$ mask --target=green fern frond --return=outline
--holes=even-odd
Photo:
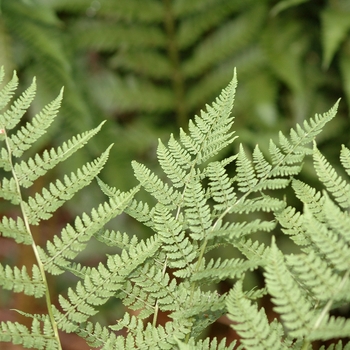
[[[10,342],[14,344],[22,344],[25,348],[48,349],[53,349],[51,350],[59,349],[59,345],[55,337],[49,321],[47,318],[45,321],[42,330],[41,325],[37,319],[33,318],[31,329],[29,329],[25,326],[17,322],[0,322],[0,341],[5,342]]]
[[[47,105],[40,113],[35,116],[31,122],[26,123],[26,125],[22,127],[14,134],[9,138],[9,146],[12,152],[13,156],[20,157],[23,153],[23,152],[31,147],[33,143],[37,141],[39,137],[45,134],[46,130],[51,124],[56,116],[60,107],[63,96],[63,88],[57,98]]]
[[[154,216],[155,223],[154,227],[158,234],[162,242],[162,249],[167,255],[167,262],[170,268],[182,269],[183,270],[181,274],[183,277],[190,276],[193,272],[191,264],[197,255],[195,247],[186,236],[181,224],[171,215],[167,208],[157,204]],[[179,272],[175,272],[176,275]]]
[[[152,174],[150,170],[145,166],[133,160],[132,164],[134,171],[135,176],[139,181],[141,185],[145,188],[145,190],[152,194],[161,204],[166,205],[173,203],[174,208],[177,203],[179,203],[181,195],[176,189],[174,189],[165,183],[154,174]]]
[[[12,79],[0,90],[0,110],[2,110],[9,102],[13,96],[18,85],[18,78],[16,72],[14,72],[13,75]],[[4,67],[1,67],[1,74],[2,80],[1,78],[0,84],[3,80],[4,76]],[[1,114],[1,126],[3,127],[6,125],[2,123],[5,121],[2,119],[4,118]]]
[[[29,107],[35,96],[36,92],[36,83],[34,78],[32,83],[21,95],[17,100],[12,103],[11,108],[6,111],[5,113],[0,116],[0,124],[7,129],[5,130],[10,130],[14,128],[18,124],[25,113]]]
[[[136,235],[135,235],[130,238],[130,237],[126,232],[122,233],[118,231],[116,232],[112,230],[101,230],[94,234],[95,238],[108,246],[115,247],[119,247],[119,248],[128,250],[130,248],[128,247],[133,247],[137,245],[138,241],[138,239]]]
[[[21,202],[20,194],[18,192],[17,184],[14,178],[12,177],[8,179],[4,177],[2,180],[0,191],[0,196],[6,200],[10,201],[12,204],[17,205]]]
[[[238,281],[230,292],[227,298],[228,317],[234,322],[231,326],[238,334],[240,336],[240,340],[247,350],[274,350],[287,349],[281,341],[281,332],[283,335],[282,325],[277,323],[273,326],[268,323],[268,321],[265,310],[262,308],[258,311],[256,304],[252,304],[246,297],[242,290],[242,282]]]
[[[307,336],[312,327],[314,316],[311,303],[305,296],[303,291],[293,277],[286,265],[283,253],[279,250],[273,241],[268,256],[264,274],[268,292],[272,297],[272,301],[275,305],[274,310],[279,313],[284,324],[287,329],[289,336],[301,338]]]
[[[350,184],[349,184],[339,176],[331,165],[326,159],[318,150],[314,144],[313,160],[314,158],[314,166],[317,174],[320,180],[325,186],[327,190],[331,193],[342,208],[346,209],[350,207]]]
[[[341,271],[345,271],[348,269],[350,262],[350,258],[347,252],[348,249],[347,244],[343,237],[339,235],[334,231],[330,230],[325,223],[318,221],[306,207],[304,215],[304,226],[308,233],[310,239],[317,248],[324,258],[330,262],[337,270]]]
[[[48,220],[55,211],[67,201],[73,197],[75,193],[90,183],[102,169],[107,160],[111,146],[92,162],[86,164],[79,168],[76,173],[73,173],[69,176],[65,175],[63,182],[57,179],[55,183],[49,183],[48,189],[43,187],[42,194],[36,193],[35,197],[29,197],[27,202],[23,203],[25,212],[31,225],[38,225],[41,219]]]
[[[39,269],[37,265],[33,265],[32,270],[32,276],[29,275],[25,266],[20,269],[17,267],[12,268],[7,265],[4,268],[0,263],[0,284],[3,288],[12,290],[17,293],[23,292],[27,295],[32,295],[38,298],[42,297],[45,292],[45,286],[42,280]]]
[[[37,178],[44,175],[48,170],[54,168],[58,164],[69,158],[74,153],[88,142],[88,140],[99,132],[104,122],[102,122],[98,127],[78,135],[74,136],[69,140],[57,148],[52,148],[49,150],[45,150],[41,156],[37,154],[34,157],[20,163],[15,163],[14,168],[20,185],[26,188],[32,185]]]
[[[76,331],[79,336],[85,339],[88,345],[92,347],[101,347],[109,342],[109,343],[113,343],[116,339],[116,335],[109,328],[102,326],[98,323],[94,324],[92,322],[88,322],[76,330]],[[108,345],[105,349],[109,349]]]
[[[53,274],[59,274],[64,272],[63,267],[69,265],[69,260],[75,258],[79,252],[83,250],[91,236],[102,228],[105,224],[124,210],[135,193],[131,191],[123,194],[118,198],[116,197],[110,199],[109,201],[99,205],[97,209],[92,209],[90,218],[85,212],[80,219],[78,216],[75,220],[75,229],[69,224],[62,230],[61,237],[55,236],[53,242],[48,241],[46,246],[47,252],[39,247],[39,252],[46,270]]]
[[[25,224],[22,218],[17,216],[16,220],[15,220],[4,215],[1,222],[0,223],[0,231],[2,236],[5,237],[10,237],[14,239],[17,243],[22,243],[28,245],[32,244],[32,240],[26,229]]]
[[[235,340],[228,345],[226,345],[226,339],[222,339],[219,343],[216,337],[211,340],[208,338],[199,340],[195,343],[194,339],[192,337],[191,340],[187,343],[185,343],[177,339],[176,338],[178,347],[179,345],[179,350],[232,350],[234,349],[236,345],[236,341]],[[241,349],[236,349],[239,350],[243,350]]]
[[[340,159],[343,166],[349,176],[350,176],[350,151],[346,146],[342,145],[342,147],[340,155]]]

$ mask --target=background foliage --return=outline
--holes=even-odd
[[[10,71],[16,69],[24,86],[35,75],[40,83],[37,96],[30,112],[34,114],[43,105],[55,97],[61,86],[65,86],[65,96],[60,114],[51,131],[38,146],[42,148],[59,144],[75,134],[98,125],[101,120],[109,119],[107,125],[88,146],[88,151],[74,159],[74,163],[82,164],[114,142],[111,158],[101,176],[105,181],[121,189],[128,189],[132,186],[130,160],[135,158],[153,167],[157,138],[186,125],[188,118],[193,116],[203,104],[216,96],[236,66],[240,85],[236,100],[236,128],[241,141],[254,147],[257,140],[267,147],[269,138],[278,130],[285,130],[315,113],[327,110],[338,98],[343,97],[337,117],[322,134],[318,146],[330,161],[339,154],[339,143],[349,146],[350,60],[350,2],[346,0],[313,1],[297,0],[274,1],[270,0],[192,0],[144,0],[92,0],[5,0],[0,2],[0,63]],[[97,200],[99,195],[92,186],[72,203],[84,208]],[[61,210],[60,218],[50,224],[49,228],[55,230],[71,218],[69,212]],[[14,251],[13,259],[20,259],[24,252]],[[313,178],[306,168],[305,178],[312,182]],[[5,241],[2,250],[9,249]],[[65,164],[64,173],[71,166]],[[1,259],[5,252],[0,251]]]

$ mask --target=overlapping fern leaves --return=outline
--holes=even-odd
[[[21,127],[17,126],[35,95],[34,83],[0,116],[1,164],[5,175],[1,184],[0,195],[19,208],[18,218],[4,216],[0,223],[1,235],[22,244],[32,245],[37,261],[29,273],[26,267],[0,265],[0,283],[3,288],[45,299],[48,311],[45,315],[20,313],[33,319],[31,329],[15,322],[1,322],[0,327],[0,341],[17,343],[40,349],[61,349],[58,330],[79,335],[91,346],[106,349],[234,349],[235,345],[213,339],[200,339],[211,324],[221,317],[228,317],[240,338],[238,349],[256,350],[287,349],[309,349],[313,340],[326,340],[350,336],[350,323],[346,318],[330,316],[331,309],[349,303],[350,272],[349,245],[349,186],[312,144],[315,138],[335,115],[337,104],[328,112],[317,116],[291,130],[288,136],[280,133],[277,141],[271,141],[268,154],[264,155],[258,144],[251,153],[242,145],[238,145],[236,153],[220,161],[217,155],[236,140],[232,127],[234,119],[231,113],[237,82],[235,73],[233,79],[216,100],[189,123],[188,131],[180,130],[179,139],[172,134],[167,144],[159,140],[157,156],[163,174],[155,174],[144,165],[134,161],[132,166],[139,185],[127,192],[122,192],[98,179],[98,183],[108,199],[103,203],[78,217],[43,247],[37,245],[31,234],[31,226],[39,224],[53,215],[55,211],[98,174],[108,157],[109,148],[98,158],[60,180],[56,180],[32,196],[25,194],[26,188],[31,189],[34,181],[82,147],[102,126],[78,135],[59,147],[25,159],[26,152],[44,132],[56,115],[62,94],[33,119]],[[107,256],[106,262],[93,267],[82,266],[74,261],[92,236],[109,246],[118,247],[119,252]],[[103,227],[106,223],[124,211],[153,230],[151,236],[145,240]],[[283,254],[274,237],[270,247],[249,236],[258,232],[271,232],[279,227],[301,248],[298,254]],[[57,307],[51,302],[46,274],[57,275],[67,271],[76,275],[78,282],[57,298]],[[101,306],[114,298],[119,299],[124,306],[124,316],[113,325],[103,326],[94,319]],[[316,172],[326,189],[322,194],[294,177],[300,173],[304,156],[313,156]],[[303,214],[297,211],[273,193],[290,185],[305,206]],[[266,286],[260,289],[244,290],[245,273],[258,268],[263,269]],[[280,318],[271,322],[263,308],[258,308],[258,300],[268,293]],[[15,76],[1,91],[0,102],[4,108],[10,102],[18,81]],[[213,258],[210,253],[224,245],[241,254],[223,258]],[[346,173],[350,175],[350,150],[343,145],[340,158]],[[219,294],[215,283],[229,279],[235,284],[229,293]],[[159,321],[161,313],[168,316],[164,324]],[[349,349],[339,342],[335,349]],[[229,165],[235,170],[233,175],[225,168]],[[138,197],[138,191],[146,192]],[[256,218],[249,219],[251,212]]]

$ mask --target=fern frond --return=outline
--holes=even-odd
[[[34,98],[36,93],[36,83],[34,78],[32,83],[21,95],[17,100],[13,102],[10,109],[8,109],[5,113],[0,116],[0,123],[6,130],[10,130],[14,128],[20,121],[24,114],[26,112]]]
[[[234,323],[230,326],[239,334],[241,343],[249,350],[274,350],[287,349],[281,342],[282,324],[276,324],[273,328],[268,322],[265,310],[262,308],[258,311],[256,304],[252,304],[246,297],[242,290],[242,282],[238,280],[226,299],[228,312],[228,316]]]
[[[111,146],[92,162],[86,164],[79,168],[76,173],[71,173],[70,177],[66,175],[64,178],[63,182],[56,180],[56,183],[50,183],[48,187],[49,189],[43,187],[42,194],[36,193],[35,197],[29,197],[27,202],[22,204],[31,225],[38,225],[41,219],[46,220],[52,216],[55,211],[67,201],[73,197],[76,192],[89,184],[102,169],[107,160]]]
[[[97,347],[101,347],[108,342],[114,342],[117,336],[109,328],[102,326],[98,323],[95,324],[91,322],[87,322],[87,323],[77,329],[76,332],[80,337],[84,338],[89,346],[97,348]]]
[[[197,255],[195,247],[186,236],[181,224],[171,215],[167,208],[157,204],[154,217],[155,223],[154,227],[162,242],[161,248],[167,255],[167,259],[169,267],[177,269],[183,269],[186,276],[189,276],[193,273],[191,264]]]
[[[12,268],[7,265],[4,268],[0,263],[0,284],[3,288],[12,290],[17,293],[23,292],[27,295],[32,295],[38,298],[42,297],[45,292],[45,286],[42,279],[39,269],[37,265],[33,265],[32,270],[32,274],[31,278],[28,274],[25,265],[20,269],[17,267]]]
[[[314,144],[313,160],[314,158],[314,166],[317,174],[320,180],[325,186],[327,190],[331,193],[342,208],[346,209],[350,207],[350,184],[349,184],[339,176],[331,165],[315,146]]]
[[[189,135],[180,128],[180,139],[183,145],[186,149],[188,153],[195,155],[196,159],[196,164],[201,164],[218,153],[221,150],[233,142],[234,138],[232,137],[233,133],[228,132],[233,124],[233,118],[230,114],[232,108],[237,84],[236,73],[234,73],[234,77],[226,88],[222,90],[220,95],[212,105],[212,107],[208,105],[206,106],[207,112],[201,111],[201,116],[195,116],[194,122],[190,121],[189,124]]]
[[[251,271],[255,269],[259,266],[259,261],[256,259],[252,260],[246,260],[234,258],[230,259],[226,259],[222,261],[220,257],[217,260],[211,259],[201,270],[195,271],[191,277],[192,281],[200,282],[201,284],[214,283],[227,279],[241,278],[243,274],[247,271]]]
[[[20,196],[15,179],[12,177],[8,179],[4,177],[2,180],[0,191],[0,196],[4,199],[10,201],[12,204],[17,205],[19,204],[21,200]]]
[[[203,240],[206,236],[212,224],[211,212],[208,204],[206,198],[204,191],[200,183],[191,181],[187,185],[184,197],[184,201],[186,206],[185,213],[185,219],[189,227],[190,231],[190,235],[193,240]]]
[[[16,163],[14,166],[15,171],[20,185],[26,188],[31,186],[36,179],[45,174],[50,169],[54,168],[58,164],[68,158],[79,149],[83,147],[88,141],[88,140],[99,132],[104,122],[102,122],[98,127],[78,135],[74,136],[69,140],[56,149],[52,148],[49,150],[45,150],[41,156],[37,154],[32,158],[30,158],[26,161],[21,161],[21,163]]]
[[[210,340],[209,338],[199,340],[195,343],[194,339],[192,337],[189,342],[185,343],[177,339],[176,338],[178,347],[179,345],[179,350],[232,350],[235,348],[236,344],[236,340],[232,341],[229,345],[226,345],[226,339],[222,339],[219,343],[217,338],[214,338]]]
[[[348,247],[346,242],[343,237],[339,235],[334,231],[330,230],[325,223],[319,222],[306,207],[304,215],[304,224],[309,236],[311,240],[316,246],[323,257],[331,263],[337,270],[342,271],[346,271],[350,265],[350,258],[348,252]]]
[[[161,204],[166,205],[172,205],[175,207],[176,204],[178,204],[181,196],[179,192],[175,189],[166,184],[154,174],[145,166],[133,160],[132,165],[134,171],[135,177],[139,180],[140,184],[144,187],[146,191],[152,194]]]
[[[59,274],[64,272],[63,267],[69,265],[69,260],[75,258],[79,252],[83,250],[91,236],[98,231],[109,221],[114,217],[120,214],[125,208],[135,193],[132,191],[122,194],[119,198],[115,197],[110,199],[109,201],[99,205],[98,208],[91,211],[91,217],[84,213],[81,218],[77,217],[75,221],[75,229],[69,224],[62,230],[61,237],[55,236],[53,242],[48,241],[46,246],[47,252],[39,247],[39,252],[46,270],[53,274]]]
[[[313,250],[307,253],[309,254],[286,255],[286,262],[288,267],[297,280],[301,282],[306,290],[310,292],[315,300],[325,303],[330,299],[337,298],[340,294],[337,295],[337,289],[342,279],[340,275],[330,268],[325,260],[315,254]]]
[[[224,168],[220,162],[215,162],[209,164],[206,170],[206,174],[210,180],[209,184],[211,197],[216,203],[213,207],[219,212],[226,210],[226,208],[231,206],[236,200],[236,194],[233,187],[231,182]]]
[[[138,241],[138,239],[136,235],[135,235],[130,238],[130,237],[126,232],[122,233],[118,231],[116,232],[112,230],[101,230],[94,234],[95,238],[101,242],[106,244],[107,245],[112,247],[116,247],[128,250],[130,246],[131,247],[137,245]]]
[[[340,155],[340,159],[343,166],[349,176],[350,176],[350,151],[346,146],[342,145],[342,147]]]
[[[30,235],[28,233],[26,229],[25,224],[22,218],[18,216],[15,221],[13,218],[9,218],[4,215],[1,222],[0,223],[0,228],[1,236],[6,237],[10,237],[14,239],[17,243],[22,243],[28,245],[32,244],[32,239]]]
[[[159,248],[160,243],[156,236],[144,241],[140,241],[135,248],[131,249],[127,252],[123,250],[121,256],[117,255],[109,256],[107,262],[107,266],[101,264],[96,268],[91,269],[90,273],[85,275],[83,282],[79,281],[75,292],[71,287],[68,291],[68,299],[61,296],[59,300],[64,313],[57,322],[64,325],[66,321],[71,322],[76,322],[80,323],[84,322],[92,315],[97,314],[96,306],[103,304],[111,297],[124,288],[125,282],[132,272],[141,265],[148,259],[154,255]]]
[[[296,338],[302,338],[307,336],[312,327],[312,322],[314,317],[311,303],[305,296],[302,290],[298,284],[294,279],[293,276],[287,268],[282,252],[277,247],[273,240],[269,253],[265,267],[265,273],[264,273],[267,289],[269,293],[272,297],[272,301],[275,305],[274,310],[280,314],[284,324],[288,330],[289,335]]]
[[[37,141],[39,137],[45,134],[46,130],[51,124],[56,116],[60,107],[63,96],[63,88],[57,98],[48,104],[40,113],[35,116],[31,122],[26,123],[26,125],[22,127],[14,134],[9,138],[9,143],[13,156],[20,157],[23,153],[23,152],[31,147],[33,143]]]
[[[343,317],[337,317],[331,316],[326,318],[326,321],[322,322],[320,326],[310,332],[307,338],[311,341],[315,339],[325,340],[341,338],[345,338],[349,337],[350,333],[350,320]]]
[[[32,326],[30,330],[25,326],[17,322],[0,322],[0,341],[5,342],[11,342],[14,344],[21,344],[27,348],[46,349],[50,349],[54,350],[59,349],[59,345],[55,337],[49,321],[50,320],[46,319],[43,326],[43,331],[41,328],[41,324],[37,319],[33,318]]]
[[[159,162],[163,170],[168,177],[176,188],[183,187],[185,186],[186,178],[187,174],[186,169],[188,168],[191,161],[191,156],[183,149],[179,145],[172,135],[171,136],[169,142],[168,141],[169,151],[159,139],[158,143],[157,154]],[[170,144],[174,151],[172,152],[170,148]]]
[[[12,79],[0,90],[0,111],[7,105],[13,96],[18,85],[18,78],[16,72],[14,72],[13,75]],[[4,118],[2,114],[0,117],[1,125],[0,123],[1,127],[5,127]],[[3,80],[4,74],[4,69],[2,66],[1,69],[2,73],[2,77],[1,81]]]

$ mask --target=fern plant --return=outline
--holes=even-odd
[[[157,175],[140,162],[132,161],[132,167],[139,185],[125,193],[96,178],[106,197],[105,202],[76,218],[73,225],[69,224],[43,246],[37,245],[30,229],[50,218],[59,207],[95,178],[107,160],[109,147],[100,157],[60,180],[53,181],[33,196],[25,196],[25,190],[60,162],[68,158],[100,130],[101,126],[77,136],[59,147],[26,159],[24,154],[46,130],[56,115],[62,93],[29,123],[19,126],[21,119],[35,95],[34,83],[1,114],[1,165],[5,173],[1,186],[1,196],[19,208],[18,218],[2,217],[1,235],[31,246],[36,258],[30,274],[24,266],[0,265],[0,283],[3,288],[45,299],[48,313],[32,314],[16,310],[32,320],[32,328],[10,321],[0,323],[0,341],[21,344],[26,348],[49,349],[62,349],[59,331],[78,334],[91,347],[103,349],[259,349],[311,349],[312,342],[319,340],[333,340],[328,349],[349,349],[350,344],[335,343],[334,339],[350,336],[349,320],[329,315],[332,309],[348,303],[349,271],[349,184],[339,176],[316,147],[315,138],[336,114],[337,104],[328,112],[317,116],[290,130],[289,136],[280,133],[277,141],[270,141],[269,152],[265,156],[257,144],[252,154],[240,144],[236,153],[221,160],[217,155],[236,140],[232,127],[235,118],[231,115],[237,82],[235,73],[233,79],[212,105],[189,122],[188,131],[180,130],[179,139],[171,135],[168,142],[158,141],[157,156],[163,175]],[[93,236],[105,245],[118,248],[119,252],[107,255],[106,260],[93,267],[80,265],[75,259]],[[147,240],[105,227],[106,222],[124,212],[150,228],[152,233]],[[207,337],[205,331],[221,317],[228,317],[242,344]],[[296,178],[301,170],[304,158],[312,155],[316,172],[326,189],[322,194]],[[46,275],[59,275],[65,272],[75,275],[78,281],[52,301]],[[101,324],[95,317],[110,299],[118,299],[124,306],[124,315],[112,325]],[[280,228],[300,248],[296,254],[283,253],[273,235]],[[265,284],[263,288],[247,289],[244,284],[245,275],[256,268],[264,271]],[[305,206],[303,214],[290,206],[285,198],[280,199],[279,192],[291,186]],[[16,88],[17,80],[16,76],[1,90],[0,101],[3,108],[7,106]],[[270,294],[278,318],[269,320],[264,309],[258,307],[259,299]],[[210,258],[211,251],[230,248],[233,255],[228,259]],[[350,150],[344,146],[341,153],[341,162],[350,176]],[[228,293],[219,293],[217,282],[231,279],[233,286]],[[255,239],[255,233],[272,236],[270,247]],[[226,168],[229,164],[235,169],[232,177]],[[165,323],[160,322],[160,314],[168,316]],[[269,213],[270,219],[263,218],[260,213]]]

